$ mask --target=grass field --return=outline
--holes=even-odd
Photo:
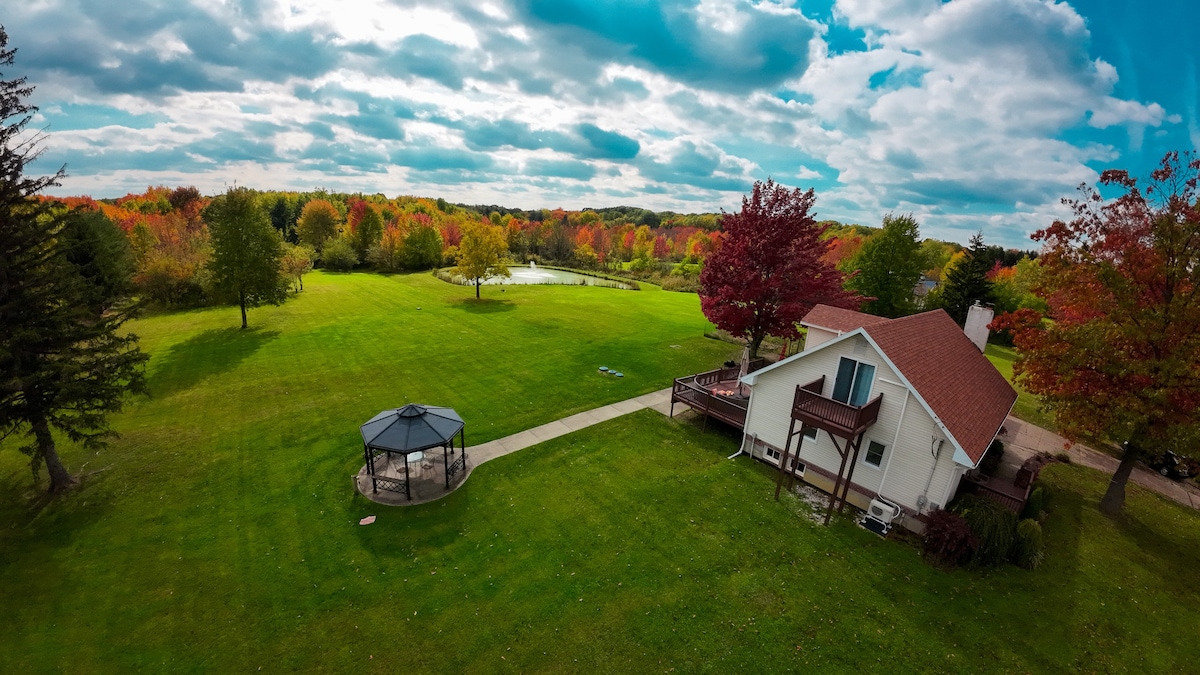
[[[1189,577],[1200,561],[1200,518],[1132,485],[1125,518],[1110,522],[1094,509],[1106,478],[1081,467],[1054,465],[1043,474],[1055,492],[1046,565],[1039,570],[937,571],[920,561],[913,547],[880,539],[844,521],[823,529],[802,516],[799,500],[772,500],[773,474],[747,458],[727,461],[738,441],[645,410],[487,463],[447,499],[412,508],[379,508],[355,494],[349,476],[361,466],[357,425],[379,409],[412,400],[455,406],[467,421],[468,443],[477,443],[597,405],[665,387],[671,377],[722,361],[735,347],[699,337],[706,328],[693,295],[568,287],[513,287],[480,303],[464,300],[472,291],[427,276],[315,275],[303,296],[281,307],[254,310],[250,332],[233,331],[238,312],[227,308],[156,316],[136,325],[150,354],[152,399],[138,401],[116,421],[124,439],[98,456],[65,447],[68,466],[89,475],[79,491],[49,504],[29,498],[29,472],[10,442],[0,451],[0,672],[256,671],[485,672],[496,671],[637,672],[655,671],[768,672],[817,668],[827,671],[1189,671],[1200,599]],[[598,364],[623,369],[623,382],[595,374]],[[368,513],[379,517],[369,528],[356,525]]]
[[[1016,353],[1013,348],[992,344],[988,344],[985,351],[985,355],[997,369],[1013,386],[1018,393],[1018,399],[1014,406],[1012,414],[1018,418],[1052,431],[1057,428],[1052,416],[1041,410],[1037,397],[1013,382],[1013,364],[1016,359]]]

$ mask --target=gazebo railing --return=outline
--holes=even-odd
[[[448,464],[446,468],[446,474],[447,488],[451,480],[461,471],[465,470],[466,466],[466,457],[465,453],[459,453],[458,457]]]
[[[377,475],[372,477],[375,488],[404,494],[408,494],[408,485],[406,480],[401,478],[394,478]]]

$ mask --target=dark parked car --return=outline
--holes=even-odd
[[[1194,477],[1200,471],[1200,467],[1195,460],[1178,456],[1176,453],[1168,450],[1161,456],[1149,459],[1147,462],[1150,467],[1166,477],[1178,480]]]

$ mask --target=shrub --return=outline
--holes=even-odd
[[[328,269],[339,271],[350,271],[358,262],[358,257],[350,241],[342,237],[338,237],[326,243],[322,255],[322,261]]]
[[[1072,461],[1068,453],[1064,452],[1059,452],[1054,455],[1054,459],[1060,462],[1071,465]]]
[[[944,510],[936,510],[927,517],[925,529],[923,551],[926,556],[941,564],[955,566],[969,562],[979,545],[979,540],[972,532],[964,518],[950,511]]]
[[[685,276],[673,275],[662,278],[661,284],[661,288],[666,291],[689,292],[696,292],[699,288],[698,278]]]
[[[1031,519],[1039,522],[1043,520],[1049,507],[1049,494],[1043,485],[1035,485],[1030,494],[1021,515],[1022,519]]]
[[[987,476],[993,475],[1002,461],[1005,450],[1003,442],[995,438],[989,446],[987,451],[981,461],[979,467],[981,473]]]
[[[999,565],[1009,559],[1015,537],[1017,516],[1000,504],[987,498],[965,494],[954,508],[965,520],[971,531],[980,541],[974,557],[974,562],[983,566]]]
[[[1013,549],[1013,562],[1026,569],[1036,569],[1043,562],[1045,555],[1045,549],[1043,533],[1040,523],[1032,519],[1024,519],[1019,522],[1016,529],[1016,534]]]

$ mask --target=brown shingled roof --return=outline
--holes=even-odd
[[[801,325],[818,327],[841,333],[849,332],[861,327],[889,321],[889,319],[846,309],[818,304],[802,318]]]
[[[1011,409],[1018,395],[1005,379],[942,309],[896,319],[867,324],[865,330],[931,408],[973,461],[978,463]]]

